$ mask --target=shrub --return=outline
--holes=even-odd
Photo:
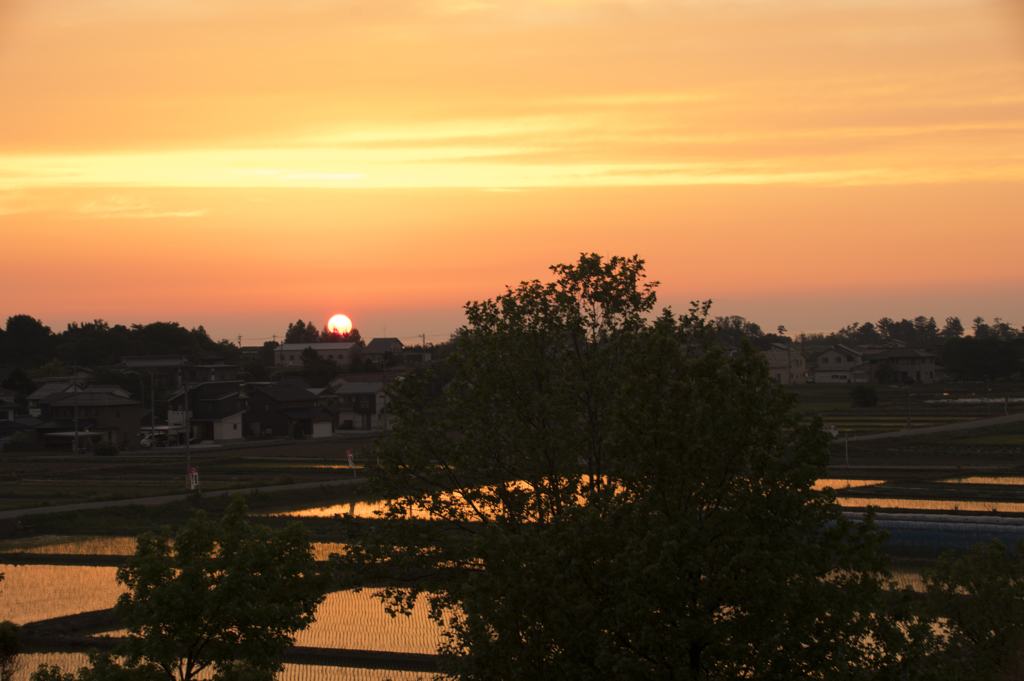
[[[97,456],[116,456],[119,451],[116,445],[106,442],[102,442],[97,444],[94,450],[94,454]]]
[[[21,651],[20,632],[20,627],[9,621],[2,621],[0,625],[0,679],[11,679],[21,666],[19,655]]]
[[[857,385],[850,391],[854,406],[859,407],[873,407],[877,406],[879,400],[877,391],[875,387],[868,385]]]

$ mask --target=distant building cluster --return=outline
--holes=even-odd
[[[379,338],[361,348],[355,343],[289,343],[274,348],[274,366],[282,370],[303,365],[302,354],[311,348],[322,359],[345,364],[358,355],[364,363],[380,363],[381,371],[339,374],[323,388],[312,388],[301,377],[282,373],[275,381],[240,381],[239,367],[210,352],[194,362],[181,355],[126,356],[117,364],[102,369],[137,373],[151,383],[158,379],[174,388],[167,400],[167,413],[154,413],[121,386],[94,384],[94,371],[79,368],[71,376],[31,378],[15,366],[0,367],[0,438],[56,450],[96,450],[101,444],[123,449],[157,446],[177,446],[185,443],[218,442],[268,438],[327,438],[340,431],[356,430],[373,431],[385,427],[387,419],[386,385],[406,372],[403,343],[397,338]],[[430,361],[429,353],[417,351],[409,361]]]
[[[942,379],[942,368],[936,364],[937,356],[921,348],[907,347],[898,341],[891,341],[882,345],[854,346],[842,344],[834,345],[819,355],[813,375],[815,383],[867,383],[890,384],[932,384]]]
[[[430,361],[427,351],[408,352],[398,338],[376,338],[364,346],[351,342],[286,343],[273,349],[273,365],[278,377],[269,381],[240,380],[238,366],[211,352],[191,361],[185,355],[125,356],[119,363],[100,369],[135,373],[152,386],[157,379],[172,389],[165,400],[167,413],[153,413],[153,397],[142,390],[143,401],[136,400],[123,386],[97,384],[90,369],[77,369],[71,376],[30,378],[13,366],[0,366],[0,440],[16,438],[23,444],[48,449],[96,450],[102,444],[120,449],[271,438],[328,438],[342,431],[383,429],[388,418],[386,386],[406,372],[406,362]],[[878,345],[835,344],[819,354],[812,366],[800,348],[788,343],[772,343],[763,351],[771,376],[786,386],[807,383],[836,383],[931,384],[944,378],[935,354],[892,340]],[[345,366],[359,358],[362,368],[381,366],[381,370],[338,374],[323,387],[312,388],[302,377],[285,373],[310,361],[312,352],[317,358]],[[263,348],[242,348],[243,359]],[[143,408],[147,396],[151,408]]]

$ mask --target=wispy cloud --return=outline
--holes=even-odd
[[[81,204],[76,208],[76,212],[91,218],[102,219],[141,219],[164,218],[187,218],[198,217],[206,214],[207,210],[203,209],[195,210],[164,210],[155,208],[145,201],[137,198],[118,195],[114,195]]]

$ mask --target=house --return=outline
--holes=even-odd
[[[186,423],[186,401],[188,409],[189,439],[221,441],[244,439],[243,416],[246,410],[247,398],[242,389],[242,381],[220,381],[202,383],[181,388],[170,396],[167,423],[170,428],[184,427]]]
[[[89,393],[100,393],[113,395],[124,398],[131,398],[131,393],[117,385],[96,385],[86,386],[81,383],[65,382],[61,383],[55,382],[48,382],[43,384],[27,397],[28,413],[33,417],[43,417],[44,407],[51,404],[55,401],[62,399],[66,395],[73,395],[76,391],[80,394]]]
[[[130,371],[155,374],[173,384],[180,386],[184,384],[237,380],[237,365],[223,364],[221,356],[209,353],[202,357],[199,364],[192,363],[184,355],[125,356],[120,363],[106,368],[117,371]]]
[[[349,363],[359,350],[357,343],[345,342],[337,343],[288,343],[281,345],[274,349],[274,365],[280,367],[303,366],[302,353],[309,348],[313,349],[321,359],[333,361],[338,364]]]
[[[897,347],[866,355],[871,367],[870,380],[879,382],[900,384],[911,383],[932,384],[942,379],[942,369],[936,365],[937,356],[933,354],[917,348]]]
[[[785,385],[804,383],[807,375],[807,365],[806,358],[799,349],[780,343],[772,343],[770,348],[765,351],[769,364],[770,372],[773,377]]]
[[[0,403],[14,403],[16,400],[17,394],[15,391],[0,387]]]
[[[38,427],[42,424],[41,420],[28,416],[15,416],[11,419],[7,420],[0,419],[0,451],[6,450],[8,444],[14,437],[18,437],[25,445],[35,445],[41,441],[41,436],[38,431]]]
[[[384,371],[379,371],[355,373],[343,373],[330,380],[327,385],[327,390],[335,393],[344,385],[351,383],[357,383],[378,382],[385,381],[389,382],[398,378],[406,372],[406,367],[389,367]]]
[[[240,349],[242,358],[247,361],[258,361],[263,350],[263,346],[241,346]]]
[[[340,429],[372,430],[385,427],[387,418],[386,411],[387,399],[384,390],[386,384],[382,381],[347,382],[335,391],[338,400],[331,408],[336,413]]]
[[[27,396],[28,413],[33,416],[37,417],[41,416],[42,410],[42,401],[53,395],[64,393],[72,393],[75,388],[73,383],[69,381],[59,383],[57,382],[47,382],[43,383],[35,390]],[[80,392],[85,390],[84,384],[79,383],[77,388]]]
[[[318,397],[306,389],[290,386],[268,386],[256,388],[248,393],[248,409],[244,415],[245,433],[252,437],[308,437],[315,438],[328,437],[333,434],[334,415],[318,403]]]
[[[902,343],[882,346],[852,347],[840,344],[830,348],[820,355],[814,374],[816,383],[934,383],[942,379],[942,369],[936,365],[937,356],[921,349],[905,347]]]
[[[871,383],[870,372],[870,365],[864,360],[864,350],[840,344],[831,347],[819,355],[814,372],[814,383]]]
[[[94,444],[107,442],[120,448],[138,447],[140,442],[138,431],[142,403],[131,399],[107,393],[76,392],[54,394],[43,401],[43,422],[39,427],[44,436],[44,444],[61,447],[70,445],[71,431],[77,431],[80,438],[86,438]]]
[[[95,372],[88,367],[76,366],[70,368],[66,374],[51,376],[39,376],[32,379],[37,386],[52,382],[61,383],[66,383],[73,380],[81,383],[88,383],[95,380]]]
[[[390,364],[401,362],[403,357],[404,346],[398,338],[376,338],[371,340],[361,352],[361,357],[377,362],[381,362],[388,358]]]

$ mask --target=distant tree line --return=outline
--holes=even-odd
[[[70,323],[65,330],[55,332],[38,320],[28,315],[16,315],[8,318],[5,329],[0,329],[0,363],[14,365],[27,370],[36,369],[56,360],[63,365],[101,367],[118,363],[124,355],[183,355],[193,360],[206,353],[213,352],[225,357],[226,362],[238,361],[241,349],[226,340],[213,341],[202,326],[188,330],[175,322],[157,322],[146,325],[110,325],[100,318],[92,322]]]
[[[342,335],[328,329],[326,323],[320,331],[312,321],[307,323],[300,319],[295,323],[289,325],[285,335],[284,343],[311,343],[352,342],[364,348],[366,343],[362,340],[358,329],[354,328]]]
[[[837,344],[858,345],[878,345],[896,341],[913,348],[923,348],[938,355],[940,363],[951,378],[958,380],[990,380],[1008,378],[1024,371],[1024,328],[1017,328],[997,317],[990,325],[980,316],[972,320],[969,336],[958,316],[947,317],[941,329],[935,318],[922,316],[896,321],[884,316],[876,322],[853,323],[831,333],[801,334],[795,339],[787,334],[785,327],[779,326],[776,333],[765,333],[759,325],[739,316],[714,318],[717,340],[738,348],[744,338],[756,348],[766,351],[773,342],[799,346],[813,363],[820,353]]]
[[[70,323],[65,330],[55,332],[30,315],[15,315],[7,319],[6,328],[0,328],[0,364],[16,365],[34,376],[67,375],[72,364],[95,369],[99,383],[120,385],[134,394],[139,388],[140,377],[102,369],[130,355],[182,355],[195,362],[202,354],[217,353],[226,363],[239,365],[241,380],[270,381],[274,374],[274,350],[280,343],[267,340],[255,357],[243,357],[241,348],[225,339],[214,341],[201,325],[190,330],[174,322],[112,326],[103,320]],[[765,332],[759,325],[740,316],[715,317],[713,324],[719,341],[738,348],[744,338],[756,348],[766,350],[774,343],[799,346],[810,360],[834,344],[870,345],[896,341],[935,352],[949,375],[958,380],[989,380],[1010,377],[1024,370],[1024,328],[1017,328],[997,317],[990,325],[982,316],[972,319],[969,335],[959,317],[947,317],[941,328],[934,318],[922,316],[897,321],[884,316],[876,322],[853,323],[830,333],[790,335],[782,325],[773,332]],[[340,373],[377,371],[381,366],[358,356],[343,366],[310,353],[302,367],[287,371],[301,376],[313,385],[322,386]],[[289,325],[282,340],[286,343],[312,343],[351,342],[366,347],[358,328],[341,335],[300,319]],[[425,347],[436,360],[445,357],[455,349],[451,341]],[[394,365],[400,359],[392,357],[389,364]]]

